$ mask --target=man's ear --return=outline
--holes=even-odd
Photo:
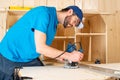
[[[71,9],[69,9],[67,13],[68,15],[69,16],[73,14],[73,10]]]

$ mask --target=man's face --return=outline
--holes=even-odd
[[[64,28],[68,28],[78,26],[80,22],[80,20],[77,16],[77,15],[74,14],[70,16],[66,16],[64,20],[64,25],[63,23]]]

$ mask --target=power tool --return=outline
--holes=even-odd
[[[72,69],[79,68],[79,66],[78,62],[74,62],[67,60],[65,60],[65,63],[64,68],[68,68]],[[76,50],[76,45],[71,43],[70,41],[67,46],[66,52],[72,53],[71,52],[75,50]],[[82,54],[83,52],[82,46],[80,41],[80,49],[77,51],[80,51]]]

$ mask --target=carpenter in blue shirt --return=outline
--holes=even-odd
[[[64,51],[58,50],[49,46],[52,42],[55,36],[57,28],[58,23],[63,24],[64,28],[72,27],[77,26],[78,28],[82,28],[83,27],[82,22],[83,15],[81,9],[80,9],[76,6],[69,6],[65,8],[60,11],[56,11],[56,8],[54,7],[39,6],[34,8],[29,11],[18,20],[8,31],[2,40],[0,44],[0,80],[12,80],[13,76],[12,76],[14,72],[14,68],[20,66],[43,66],[43,63],[37,58],[41,55],[39,54],[42,54],[48,57],[55,58],[56,56],[59,56],[59,57],[56,59],[61,60],[67,59],[73,61],[77,61],[82,60],[83,56],[84,55],[79,53],[81,52],[76,51],[71,53],[71,55],[67,52],[62,55],[61,54]]]

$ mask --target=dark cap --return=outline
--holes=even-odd
[[[74,13],[78,16],[81,21],[82,21],[83,17],[83,13],[81,9],[79,7],[75,6],[70,6],[66,7],[72,9]],[[79,29],[82,28],[83,28],[83,23],[81,22],[78,27]]]

